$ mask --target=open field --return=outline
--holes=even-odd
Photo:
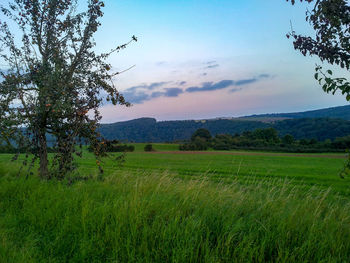
[[[344,154],[295,154],[251,152],[215,152],[211,151],[198,153],[194,152],[178,152],[176,146],[172,144],[153,144],[157,152],[147,153],[143,151],[144,144],[136,144],[135,152],[127,154],[125,163],[121,166],[112,157],[104,159],[103,165],[106,175],[123,172],[142,173],[162,172],[166,171],[177,177],[186,178],[190,178],[206,176],[215,181],[225,181],[230,182],[234,180],[245,182],[252,180],[256,178],[289,179],[293,184],[314,186],[315,185],[325,188],[331,187],[337,193],[341,193],[350,196],[350,182],[349,178],[341,179],[338,175],[342,168],[345,161]],[[93,175],[97,173],[97,169],[93,155],[86,152],[83,159],[77,159],[80,166],[79,173],[82,175]],[[9,162],[11,155],[2,154],[0,157],[0,163],[4,169],[7,166],[11,168],[14,167],[14,163]],[[116,153],[111,156],[118,156],[121,154]]]
[[[177,145],[171,144],[153,144],[156,151],[152,153],[147,153],[143,151],[144,144],[135,144],[135,152],[127,154],[126,161],[121,168],[113,158],[106,158],[103,165],[107,175],[116,172],[148,173],[153,172],[162,172],[166,171],[175,176],[183,178],[190,178],[207,176],[214,181],[225,181],[230,182],[234,180],[245,182],[258,178],[287,179],[291,180],[293,184],[310,186],[317,185],[325,189],[331,187],[335,193],[341,193],[350,196],[350,182],[349,178],[341,179],[338,175],[342,168],[345,161],[344,154],[301,154],[279,153],[270,153],[239,151],[231,152],[224,151],[220,152],[209,151],[197,153],[185,152],[177,152]],[[97,173],[94,157],[90,154],[86,154],[84,159],[80,159],[81,168],[82,174],[93,174]],[[115,156],[120,155],[116,153]]]
[[[33,177],[27,178],[15,176],[16,164],[9,162],[11,155],[0,154],[0,262],[240,262],[350,262],[350,178],[342,180],[338,175],[345,160],[342,155],[303,155],[242,152],[211,152],[207,154],[179,153],[174,145],[155,145],[156,153],[146,153],[142,151],[144,145],[139,144],[134,153],[128,153],[122,168],[111,158],[104,159],[105,179],[101,181],[96,178],[97,171],[94,158],[89,152],[80,161],[79,175],[92,175],[92,179],[71,184],[66,180],[45,182]]]

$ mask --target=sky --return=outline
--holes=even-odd
[[[305,57],[293,49],[292,41],[285,36],[292,28],[298,33],[312,35],[313,31],[305,19],[306,8],[311,8],[310,4],[297,2],[294,6],[283,0],[105,0],[104,16],[101,20],[101,26],[95,36],[97,52],[104,52],[128,41],[132,35],[138,36],[138,41],[119,53],[111,56],[108,60],[115,72],[134,67],[115,78],[114,82],[118,89],[133,106],[128,107],[105,104],[101,107],[102,123],[108,123],[144,117],[153,117],[160,120],[204,119],[222,117],[233,117],[264,113],[294,112],[348,104],[341,94],[332,95],[324,93],[314,78],[315,64],[320,62],[317,58]],[[348,73],[335,70],[335,74],[343,75]],[[328,65],[324,67],[334,69]]]

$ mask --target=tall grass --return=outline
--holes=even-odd
[[[271,182],[258,180],[248,185],[236,183],[215,183],[205,179],[186,181],[174,177],[166,173],[160,174],[133,174],[129,173],[108,176],[103,182],[95,180],[75,183],[69,187],[66,182],[46,182],[33,178],[26,179],[3,175],[0,179],[0,262],[254,262],[350,262],[350,199],[328,195],[330,190],[294,188],[288,181]]]

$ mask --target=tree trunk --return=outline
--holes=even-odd
[[[39,137],[39,155],[40,163],[39,172],[39,176],[43,179],[49,179],[48,164],[48,160],[47,143],[45,131],[41,131]]]

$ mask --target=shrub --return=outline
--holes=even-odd
[[[146,144],[144,148],[144,150],[145,152],[149,152],[154,151],[152,144]]]
[[[105,148],[104,151],[107,152],[133,152],[135,148],[133,145],[121,144],[119,144],[119,141],[115,140],[110,141],[106,140],[105,140],[103,144]],[[91,153],[93,150],[91,146],[90,147],[89,145],[88,149]]]
[[[123,144],[125,145],[115,145],[109,149],[107,150],[110,152],[133,152],[135,148],[133,145],[129,145]]]
[[[199,128],[201,129],[196,130],[191,137],[191,141],[195,141],[197,137],[198,138],[201,138],[205,140],[206,142],[210,141],[211,137],[212,137],[210,133],[207,129]]]

